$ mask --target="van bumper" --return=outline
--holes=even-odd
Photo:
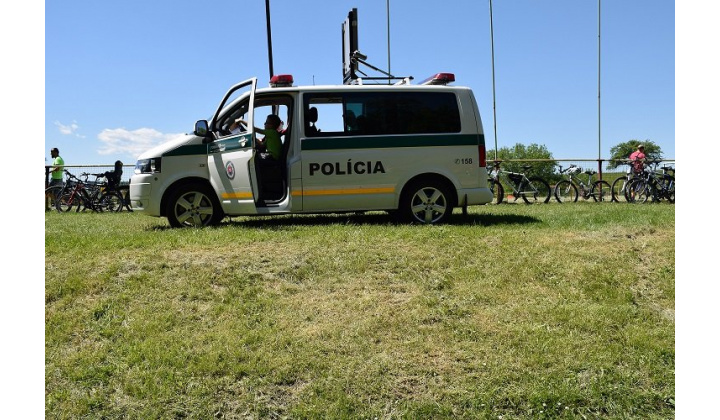
[[[458,206],[469,205],[480,205],[489,203],[492,201],[493,195],[489,188],[473,188],[469,189],[458,189]]]
[[[153,175],[141,175],[135,174],[131,179],[129,190],[130,202],[132,210],[152,216],[160,216],[159,200],[151,200]],[[151,203],[156,205],[152,207]]]

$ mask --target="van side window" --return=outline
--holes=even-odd
[[[370,135],[456,133],[461,131],[460,114],[457,98],[453,92],[356,92],[334,93],[315,93],[305,95],[305,111],[312,107],[317,108],[320,116],[318,123],[322,120],[323,131],[315,135],[323,137]]]

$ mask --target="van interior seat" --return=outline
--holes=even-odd
[[[305,117],[306,121],[306,135],[316,135],[319,131],[315,125],[318,119],[318,112],[316,107],[310,107]]]

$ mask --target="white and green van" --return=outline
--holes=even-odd
[[[472,91],[466,87],[447,86],[455,79],[451,73],[439,73],[422,84],[311,86],[294,86],[290,75],[273,76],[270,87],[258,89],[256,77],[242,82],[228,90],[211,119],[196,122],[193,133],[153,148],[140,156],[130,183],[130,198],[133,210],[157,217],[166,217],[172,227],[216,225],[226,216],[373,211],[395,212],[405,220],[420,223],[439,223],[445,221],[455,208],[488,203],[493,198],[487,184],[485,140],[479,111]],[[269,114],[278,115],[283,122],[281,129],[282,150],[279,159],[269,159],[258,147],[256,127],[261,126]],[[237,119],[255,123],[230,131],[230,126]]]

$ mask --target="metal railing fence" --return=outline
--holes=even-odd
[[[83,173],[90,173],[92,174],[101,173],[114,170],[114,164],[103,165],[102,163],[97,165],[64,165],[64,168],[74,175],[79,177]],[[134,171],[134,165],[123,165],[123,173],[121,179],[120,185],[129,184],[132,175]],[[45,165],[45,189],[48,185],[50,180],[50,171],[53,166],[51,165]],[[62,179],[66,179],[65,173]]]
[[[522,171],[522,165],[532,165],[530,172],[545,179],[551,183],[561,179],[560,168],[566,168],[573,164],[584,170],[593,170],[597,172],[596,179],[603,179],[611,183],[616,178],[626,173],[630,161],[626,159],[619,160],[603,159],[590,159],[575,158],[571,159],[514,159],[498,161],[504,170],[513,171]],[[65,169],[77,176],[84,172],[89,173],[101,173],[114,170],[114,164],[99,164],[97,165],[65,165]],[[134,170],[134,165],[124,165],[121,184],[128,184]],[[49,183],[51,165],[45,165],[45,186]],[[661,165],[668,165],[675,166],[675,159],[663,159]],[[490,168],[496,162],[488,158],[487,164]]]
[[[627,159],[613,160],[615,159],[591,159],[573,158],[571,159],[520,159],[498,160],[500,166],[503,170],[515,172],[522,172],[525,165],[531,166],[530,173],[546,180],[551,184],[562,179],[561,170],[573,165],[580,167],[583,172],[587,170],[592,170],[596,172],[594,179],[601,179],[607,181],[612,184],[615,179],[626,174],[631,161]],[[675,167],[675,159],[661,159],[659,166],[667,165]],[[487,158],[487,166],[491,168],[496,161]]]

